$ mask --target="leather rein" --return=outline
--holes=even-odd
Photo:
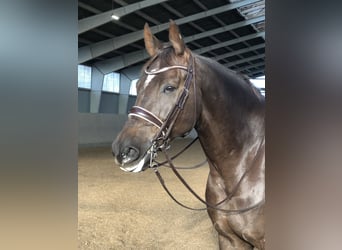
[[[183,89],[176,102],[164,121],[163,121],[157,116],[145,108],[138,106],[133,106],[128,115],[130,117],[136,117],[149,123],[158,128],[158,132],[154,137],[152,141],[152,145],[148,152],[150,155],[150,166],[154,171],[163,188],[174,201],[181,206],[188,209],[197,211],[202,210],[206,210],[210,208],[229,214],[239,214],[251,210],[260,206],[265,201],[263,200],[252,206],[241,209],[224,209],[217,207],[219,206],[233,197],[242,181],[251,167],[245,171],[229,196],[216,204],[210,204],[198,195],[189,185],[176,169],[189,169],[198,167],[204,165],[207,161],[207,160],[192,167],[176,167],[172,161],[174,159],[182,153],[194,143],[199,138],[197,137],[187,146],[173,157],[169,157],[166,151],[168,149],[170,140],[169,137],[176,120],[183,109],[186,101],[188,97],[192,79],[193,79],[194,90],[196,90],[196,79],[194,76],[195,72],[194,68],[196,63],[191,53],[188,67],[179,65],[169,66],[156,70],[149,70],[150,65],[155,61],[159,54],[156,54],[145,69],[145,73],[148,75],[155,75],[169,70],[178,69],[186,71],[187,73]],[[158,167],[165,166],[166,162],[177,177],[190,192],[202,203],[207,206],[203,208],[192,208],[185,205],[178,201],[171,193],[167,187],[164,180],[158,170]],[[165,155],[166,161],[160,163],[155,160],[158,151],[161,151]],[[196,107],[196,98],[195,100],[195,109]],[[258,150],[257,155],[258,155],[260,150]],[[195,120],[193,126],[195,126]]]

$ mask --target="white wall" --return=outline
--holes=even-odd
[[[116,137],[122,128],[124,124],[127,119],[127,114],[123,115],[114,114],[96,113],[78,113],[79,123],[79,137],[78,142],[79,146],[93,146],[110,145]]]
[[[79,121],[79,138],[78,143],[80,147],[89,146],[110,146],[113,141],[121,130],[125,123],[127,119],[127,114],[121,115],[117,114],[95,113],[78,113]],[[192,130],[190,134],[186,137],[191,138],[195,138],[197,134],[195,130]]]

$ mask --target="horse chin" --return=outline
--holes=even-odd
[[[132,172],[137,173],[145,170],[148,168],[148,164],[150,159],[150,155],[146,153],[143,157],[138,160],[128,164],[124,164],[119,168],[122,170],[126,172]]]

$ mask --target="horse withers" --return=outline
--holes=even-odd
[[[194,54],[187,48],[176,24],[171,20],[169,31],[169,43],[161,43],[151,32],[149,26],[145,24],[144,33],[145,48],[151,57],[144,67],[140,78],[137,83],[137,99],[129,114],[128,119],[122,130],[113,143],[112,148],[115,160],[122,170],[132,172],[140,172],[151,166],[157,151],[165,151],[169,143],[172,139],[185,134],[195,128],[198,134],[201,145],[207,157],[210,170],[207,182],[205,199],[208,213],[214,227],[218,233],[220,249],[265,249],[264,227],[265,171],[265,149],[264,131],[265,99],[259,92],[246,78],[224,67],[211,59]]]

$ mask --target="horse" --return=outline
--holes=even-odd
[[[143,171],[150,166],[158,152],[167,150],[170,141],[177,137],[183,136],[193,129],[197,132],[199,140],[208,161],[209,171],[205,194],[206,210],[218,235],[218,241],[220,249],[265,249],[264,217],[265,185],[265,99],[255,87],[242,75],[230,70],[213,60],[193,53],[186,45],[177,25],[170,19],[169,36],[169,42],[161,42],[153,35],[147,23],[144,28],[144,38],[145,46],[150,58],[143,67],[140,78],[137,83],[137,96],[136,103],[129,112],[127,121],[112,145],[112,151],[116,162],[122,170],[135,173]]]

